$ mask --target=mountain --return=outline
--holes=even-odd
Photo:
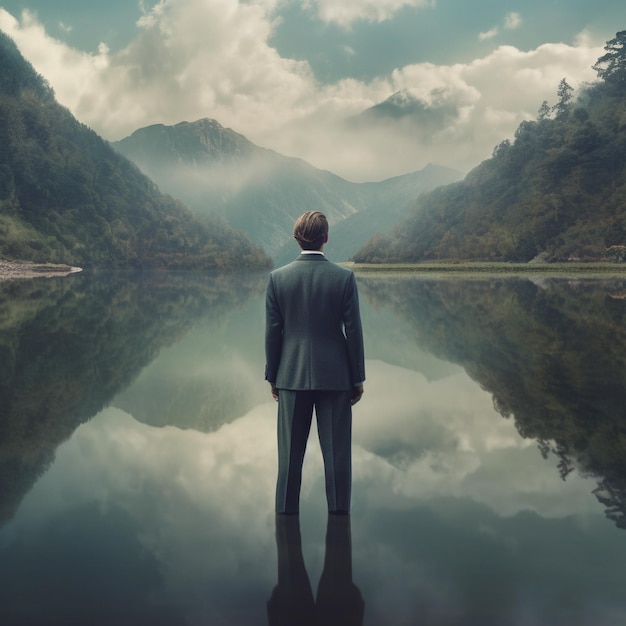
[[[421,197],[408,218],[397,226],[389,236],[372,238],[353,258],[362,262],[416,262],[428,260],[454,260],[529,261],[537,257],[547,261],[625,259],[626,253],[626,37],[625,31],[607,44],[608,53],[594,66],[602,80],[581,90],[578,101],[573,101],[571,88],[564,79],[556,92],[560,100],[552,107],[542,104],[537,120],[523,122],[516,131],[513,143],[506,140],[496,147],[492,156],[469,173],[464,180],[435,190]]]
[[[198,213],[220,215],[234,227],[245,231],[252,240],[264,247],[276,262],[291,259],[297,251],[292,235],[292,226],[296,218],[306,210],[321,210],[327,215],[333,234],[336,226],[346,224],[346,232],[350,232],[350,246],[333,235],[327,249],[334,260],[347,260],[366,240],[383,226],[389,229],[400,217],[403,206],[411,206],[420,193],[459,178],[459,174],[451,170],[431,165],[424,170],[379,183],[353,183],[326,171],[318,169],[300,159],[289,157],[255,145],[243,136],[211,119],[203,119],[191,123],[182,122],[173,126],[155,125],[140,129],[112,146],[134,162],[167,192],[183,200]],[[352,220],[365,211],[369,213],[366,219]],[[354,223],[354,230],[347,228],[348,222]]]
[[[91,130],[77,121],[68,111],[57,103],[51,88],[22,57],[12,40],[0,32],[0,209],[0,256],[11,259],[59,262],[91,268],[212,268],[268,266],[269,260],[260,248],[220,219],[200,220],[181,202],[162,194],[153,182]]]
[[[412,90],[406,89],[395,93],[384,101],[354,116],[347,121],[348,125],[356,129],[366,129],[374,125],[383,125],[403,121],[410,124],[411,132],[419,135],[422,140],[431,140],[436,133],[445,129],[458,117],[460,112],[457,103],[447,101],[443,92],[436,95],[431,102],[427,102]]]
[[[330,234],[328,249],[337,260],[349,260],[359,251],[363,244],[376,234],[387,234],[399,223],[408,216],[415,205],[416,199],[422,194],[457,180],[462,176],[458,171],[441,166],[429,164],[421,170],[378,182],[361,183],[358,190],[367,201],[363,202],[361,210],[334,226]]]

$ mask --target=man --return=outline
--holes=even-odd
[[[294,236],[302,251],[295,261],[272,272],[268,282],[266,300],[266,380],[270,383],[272,396],[278,401],[278,475],[276,493],[276,512],[280,514],[298,514],[303,461],[314,408],[324,464],[327,503],[330,514],[348,514],[350,510],[351,486],[351,448],[352,406],[361,399],[365,377],[363,340],[355,275],[351,271],[328,261],[323,254],[323,248],[328,240],[328,223],[323,213],[313,210],[303,214],[295,223]]]

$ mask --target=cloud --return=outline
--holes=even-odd
[[[535,117],[542,100],[554,101],[558,83],[564,76],[573,87],[596,78],[591,66],[604,50],[584,33],[572,45],[548,43],[528,52],[504,45],[473,61],[447,65],[420,63],[397,68],[393,73],[367,81],[350,78],[331,84],[319,84],[307,62],[281,57],[269,43],[277,20],[277,1],[240,3],[236,0],[162,0],[140,18],[137,37],[124,49],[113,53],[103,44],[94,55],[79,51],[50,36],[32,13],[24,12],[19,20],[0,8],[0,28],[15,40],[23,54],[52,85],[58,98],[77,118],[111,141],[126,136],[138,128],[155,123],[172,124],[209,117],[241,133],[259,145],[301,158],[352,180],[375,180],[413,171],[433,162],[466,171],[491,154],[493,147],[505,138],[511,138],[520,121]],[[343,122],[405,90],[435,111],[438,106],[457,113],[443,128],[425,129],[405,118],[354,132]],[[336,6],[355,15],[359,7],[385,15],[408,4],[397,0],[381,2],[326,3],[321,0],[315,6],[330,13]],[[508,17],[508,24],[519,24],[519,18]]]
[[[504,24],[504,28],[508,30],[514,30],[520,27],[522,22],[521,14],[514,12],[510,12],[512,13],[507,14],[505,18]]]
[[[522,22],[521,15],[515,12],[510,12],[505,17],[503,25],[505,30],[514,30],[520,27]],[[479,40],[483,41],[491,39],[495,37],[500,33],[499,28],[496,26],[487,31],[480,32],[478,36]]]
[[[426,7],[434,4],[429,0],[340,0],[309,0],[308,5],[312,7],[316,7],[319,18],[325,22],[335,23],[343,27],[349,27],[352,23],[357,21],[382,22],[390,19],[400,10],[406,7]]]
[[[511,46],[500,46],[489,54],[470,62],[450,65],[416,64],[397,69],[389,77],[367,84],[346,81],[326,88],[326,98],[308,119],[288,126],[288,131],[278,137],[273,147],[280,151],[292,150],[297,145],[299,154],[314,164],[356,180],[382,178],[421,168],[432,162],[466,171],[491,155],[493,148],[505,138],[511,138],[522,120],[535,119],[542,100],[555,101],[558,82],[565,76],[573,87],[596,78],[591,66],[603,50],[600,46],[593,47],[588,41],[584,45],[545,44],[534,50],[523,51]],[[420,119],[403,118],[359,128],[357,134],[336,123],[332,125],[328,122],[342,113],[361,111],[382,101],[392,94],[407,91],[428,106],[456,109],[457,115],[442,128],[433,128],[431,133],[425,133]],[[317,128],[315,133],[303,132],[307,128]]]
[[[214,117],[225,124],[247,128],[258,123],[275,127],[283,118],[285,111],[306,107],[312,96],[315,83],[307,63],[282,58],[267,43],[272,31],[272,21],[265,6],[260,4],[241,4],[234,0],[213,0],[208,2],[195,0],[163,0],[139,20],[139,35],[123,50],[111,56],[105,48],[95,55],[79,52],[50,37],[32,14],[26,12],[18,22],[5,11],[0,11],[0,27],[16,41],[25,56],[52,84],[59,100],[79,118],[109,139],[121,138],[138,127],[157,122],[174,123],[189,118]]]
[[[485,32],[481,32],[478,36],[480,40],[486,40],[491,39],[497,35],[499,31],[497,27],[495,27],[490,30]]]

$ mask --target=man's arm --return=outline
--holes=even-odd
[[[265,353],[266,357],[265,378],[270,384],[272,389],[272,396],[278,401],[278,393],[275,386],[276,378],[280,361],[282,350],[283,320],[277,300],[271,275],[270,274],[266,294],[266,319],[265,342]]]
[[[358,295],[355,276],[352,272],[351,274],[344,298],[343,317],[344,326],[348,349],[351,376],[354,390],[361,389],[360,393],[356,393],[357,399],[354,400],[355,395],[353,393],[353,404],[359,400],[363,392],[363,383],[365,380],[365,365],[363,335],[360,314]]]

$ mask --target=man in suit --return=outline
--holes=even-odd
[[[353,272],[328,261],[323,253],[324,244],[328,241],[328,223],[323,213],[312,210],[303,214],[294,225],[294,237],[302,249],[295,261],[272,272],[268,281],[266,300],[266,380],[270,383],[272,396],[278,401],[278,475],[276,493],[276,512],[280,514],[298,514],[303,461],[314,409],[324,463],[326,494],[329,514],[346,514],[350,512],[351,486],[351,450],[352,406],[362,398],[365,375],[363,340],[356,283]]]

